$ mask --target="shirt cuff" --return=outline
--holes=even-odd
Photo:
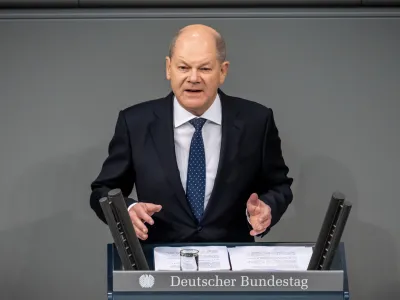
[[[249,214],[247,210],[247,207],[246,210],[246,215],[248,223],[251,224],[250,222],[250,218]]]
[[[128,213],[129,211],[132,207],[138,203],[139,202],[135,202],[128,207]]]

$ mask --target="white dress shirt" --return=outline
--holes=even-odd
[[[204,210],[207,205],[213,188],[219,162],[221,142],[221,125],[222,115],[220,97],[219,99],[218,93],[215,101],[205,113],[199,117],[203,118],[207,120],[202,129],[202,134],[205,152],[206,170],[206,183],[204,203]],[[176,157],[178,168],[180,173],[181,183],[186,193],[187,172],[190,147],[191,142],[195,129],[188,121],[197,117],[182,107],[176,98],[174,98],[174,137]]]

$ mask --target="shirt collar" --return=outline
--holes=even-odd
[[[174,97],[174,103],[173,107],[174,111],[174,127],[176,128],[193,119],[198,116],[194,115],[181,106],[176,97]],[[204,118],[216,124],[221,125],[222,114],[221,109],[221,102],[218,93],[213,103],[205,113],[199,117]]]

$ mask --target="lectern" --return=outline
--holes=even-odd
[[[316,243],[222,243],[182,244],[178,243],[170,244],[141,244],[134,231],[121,190],[116,189],[109,192],[108,196],[99,200],[115,243],[107,244],[107,295],[109,300],[155,300],[159,299],[174,300],[204,299],[209,300],[219,299],[234,300],[250,299],[255,300],[341,300],[350,299],[344,245],[340,240],[352,205],[346,201],[344,195],[340,193],[333,194],[322,226]],[[307,270],[301,271],[194,271],[155,271],[154,264],[154,248],[160,246],[183,247],[192,246],[224,246],[228,247],[255,246],[304,246],[313,248],[312,255]]]
[[[107,294],[109,300],[156,300],[160,299],[171,300],[222,300],[240,300],[244,299],[259,300],[339,300],[350,299],[347,274],[344,243],[340,243],[332,262],[330,270],[286,271],[272,272],[258,271],[236,272],[238,271],[194,272],[187,272],[179,271],[175,272],[159,271],[154,271],[153,249],[158,246],[185,246],[185,244],[157,245],[144,245],[143,248],[150,270],[142,271],[123,269],[118,253],[114,244],[107,244]],[[178,278],[183,279],[193,278],[205,282],[211,279],[214,286],[191,287],[178,285]],[[255,245],[266,246],[312,246],[316,243],[264,243],[260,242]],[[269,286],[249,286],[249,278],[258,279],[265,279]],[[201,246],[224,246],[228,247],[254,245],[254,243],[232,244],[201,244]],[[223,286],[224,280],[236,279],[236,286]],[[297,286],[291,286],[283,283],[290,283],[291,278],[293,282],[297,279]],[[197,246],[191,242],[190,246]],[[221,285],[217,286],[219,281]]]

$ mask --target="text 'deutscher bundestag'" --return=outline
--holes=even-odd
[[[259,271],[237,272],[222,271],[216,272],[190,272],[136,271],[113,271],[113,283],[114,291],[119,292],[138,291],[142,292],[173,291],[207,291],[218,292],[241,291],[252,292],[269,291],[308,292],[339,291],[343,290],[343,271],[293,271],[263,272]]]

